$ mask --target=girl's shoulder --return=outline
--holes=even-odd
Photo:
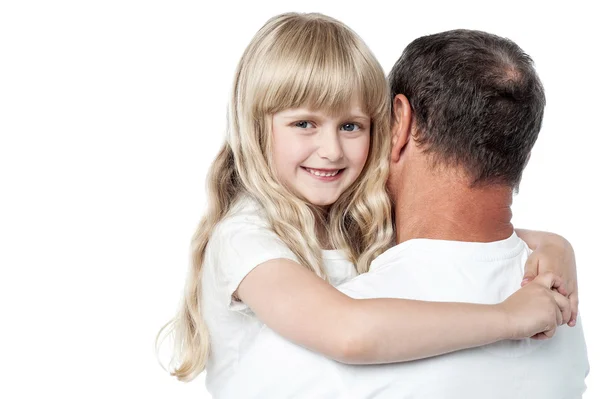
[[[262,260],[281,257],[296,260],[296,256],[270,227],[261,205],[255,200],[247,195],[238,199],[224,218],[215,226],[208,244],[207,251],[217,253],[221,261],[231,258],[235,254],[240,258]]]
[[[213,234],[226,234],[237,231],[242,231],[262,229],[269,229],[269,225],[261,206],[256,200],[249,196],[243,196],[238,198],[224,218],[216,224]]]
[[[271,230],[259,204],[251,198],[240,198],[233,206],[227,215],[215,226],[207,245],[204,261],[205,280],[209,282],[206,286],[215,288],[220,292],[216,295],[224,300],[229,310],[242,310],[248,308],[232,297],[244,277],[257,266],[270,260],[279,259],[286,259],[298,262],[297,257],[289,247]]]

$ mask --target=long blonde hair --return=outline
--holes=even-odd
[[[178,315],[160,331],[159,337],[174,333],[175,348],[172,360],[172,375],[187,382],[204,370],[210,350],[209,334],[201,313],[202,265],[207,244],[214,228],[227,214],[241,194],[249,195],[262,205],[271,228],[294,253],[302,265],[323,278],[327,278],[322,265],[321,248],[315,233],[317,223],[324,223],[332,246],[344,251],[359,273],[366,272],[372,260],[390,246],[393,238],[390,203],[384,187],[388,172],[390,106],[387,86],[383,70],[363,41],[344,24],[325,15],[288,13],[271,18],[257,33],[246,49],[237,67],[228,115],[228,129],[226,141],[212,165],[208,175],[208,210],[198,227],[192,241],[192,262],[186,284],[183,304]],[[272,168],[271,135],[272,115],[278,111],[302,106],[334,113],[348,106],[350,99],[357,95],[362,100],[363,110],[372,118],[369,154],[364,168],[357,180],[347,189],[325,214],[293,193],[280,183]]]

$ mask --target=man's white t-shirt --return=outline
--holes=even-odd
[[[211,350],[206,369],[206,389],[217,399],[223,397],[223,392],[230,384],[234,376],[238,373],[240,360],[243,359],[264,325],[244,303],[232,299],[232,295],[246,275],[260,264],[273,259],[283,258],[299,262],[295,255],[269,227],[261,207],[247,196],[239,200],[225,218],[217,224],[207,245],[202,272],[202,315],[210,332]],[[354,265],[346,259],[342,251],[326,250],[322,252],[324,268],[332,285],[338,285],[357,275]]]
[[[495,398],[549,399],[580,398],[585,389],[585,380],[589,367],[581,323],[579,319],[576,327],[561,326],[552,339],[543,341],[532,340],[506,341],[422,360],[385,365],[357,366],[341,364],[288,342],[267,327],[262,328],[238,365],[239,370],[224,392],[223,398],[429,398],[433,399],[454,398],[468,399]],[[359,276],[339,286],[339,290],[354,298],[390,297],[434,301],[446,301],[490,304],[499,303],[519,289],[525,263],[530,251],[514,233],[509,239],[490,243],[476,243],[421,239],[410,240],[388,250],[372,263],[370,272]]]

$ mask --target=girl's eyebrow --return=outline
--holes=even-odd
[[[282,119],[288,120],[299,119],[328,118],[329,116],[320,112],[316,111],[312,112],[310,111],[301,110],[297,111],[291,111],[281,116]],[[365,122],[370,121],[370,117],[364,114],[350,113],[352,114],[342,114],[335,117],[341,120],[359,120]]]
[[[325,114],[319,111],[314,111],[309,109],[303,108],[299,108],[295,109],[291,109],[284,111],[281,113],[281,117],[286,118],[296,118],[299,116],[304,116],[309,115],[313,117],[317,116],[322,117],[320,116],[325,116]]]
[[[368,116],[364,114],[350,114],[350,115],[345,118],[347,119],[351,119],[365,121],[370,121],[371,118]]]
[[[323,116],[317,113],[303,112],[294,112],[287,115],[281,115],[282,119],[306,119],[319,118]]]

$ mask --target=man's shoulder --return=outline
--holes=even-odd
[[[358,299],[381,297],[385,297],[389,287],[398,287],[397,280],[388,275],[391,270],[387,268],[375,268],[366,273],[359,275],[344,283],[337,286],[337,289],[350,297]]]
[[[526,259],[530,252],[517,236],[493,243],[477,243],[457,242],[428,239],[413,239],[394,246],[376,258],[372,263],[369,271],[337,287],[341,291],[354,298],[362,298],[391,297],[430,300],[467,300],[471,302],[487,302],[490,298],[499,296],[486,291],[505,291],[518,287]],[[448,281],[452,281],[454,285],[448,287]]]

